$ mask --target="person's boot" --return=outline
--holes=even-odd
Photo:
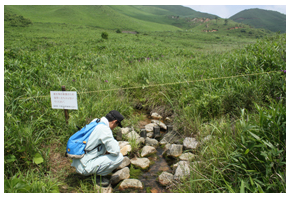
[[[96,184],[99,186],[103,187],[107,187],[110,183],[110,179],[108,179],[108,178],[104,176],[96,175]]]

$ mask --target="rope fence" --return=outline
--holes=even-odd
[[[80,94],[84,94],[100,92],[104,92],[121,90],[136,89],[140,88],[144,89],[145,88],[161,86],[174,85],[188,83],[192,83],[204,81],[210,81],[223,79],[236,78],[241,77],[259,75],[272,73],[281,72],[283,71],[269,71],[271,72],[267,72],[257,73],[247,74],[232,76],[222,77],[206,79],[202,79],[189,81],[177,82],[167,83],[161,84],[145,85],[132,87],[118,88],[109,89],[92,91],[80,92],[77,93]],[[50,95],[45,95],[47,96],[38,96],[22,98],[17,98],[14,100],[23,100],[35,98],[43,98],[50,97]]]

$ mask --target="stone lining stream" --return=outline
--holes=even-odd
[[[202,143],[211,139],[211,136],[208,136],[199,142],[194,138],[181,136],[178,131],[172,130],[172,126],[163,124],[163,122],[152,119],[150,123],[144,126],[146,131],[146,136],[141,137],[138,133],[143,133],[135,130],[132,128],[121,128],[122,137],[118,140],[121,152],[124,156],[124,159],[122,163],[112,174],[110,178],[111,185],[106,188],[101,188],[103,193],[169,193],[168,187],[172,185],[182,177],[189,176],[190,174],[190,165],[196,165],[199,161],[193,161],[194,157],[193,151]],[[141,154],[131,154],[131,146],[129,142],[133,140],[139,144],[141,150]],[[134,171],[138,169],[142,171],[138,177],[130,177],[130,170]],[[154,136],[158,133],[157,131],[161,130],[160,135]]]

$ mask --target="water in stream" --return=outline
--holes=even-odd
[[[172,173],[172,169],[170,166],[176,162],[178,162],[174,159],[165,159],[162,154],[164,150],[164,149],[159,146],[160,147],[156,147],[157,153],[152,156],[146,157],[153,163],[149,168],[147,171],[143,171],[143,173],[137,178],[142,182],[143,186],[143,190],[136,190],[118,191],[117,187],[114,189],[115,193],[122,192],[126,192],[126,193],[130,192],[139,193],[169,193],[170,191],[168,190],[158,182],[158,176],[163,172],[167,172]],[[143,126],[151,122],[150,117],[148,117],[139,125],[141,129],[145,127]],[[165,130],[161,129],[160,134],[161,135],[159,139],[156,139],[159,141],[164,136],[165,132]]]
[[[167,172],[172,173],[172,170],[171,165],[177,162],[177,160],[173,158],[166,159],[162,154],[165,150],[159,146],[160,147],[156,147],[157,153],[151,156],[147,157],[153,164],[149,167],[147,171],[143,171],[141,175],[137,178],[142,182],[143,186],[143,190],[135,190],[129,189],[125,191],[119,191],[117,187],[114,188],[115,193],[120,193],[118,192],[125,193],[133,192],[136,193],[169,193],[170,191],[168,190],[158,182],[158,176],[163,172]],[[162,137],[164,134],[164,132],[161,132]]]
[[[155,156],[149,157],[148,157],[150,160],[156,162],[152,165],[151,165],[148,171],[143,173],[139,178],[139,180],[143,183],[144,187],[143,191],[138,191],[141,192],[149,192],[149,191],[153,193],[168,193],[169,191],[164,187],[159,184],[158,180],[158,176],[164,171],[172,173],[172,170],[170,166],[169,161],[167,162],[165,158],[162,155],[163,151],[165,151],[161,148],[159,147],[155,149],[157,149],[157,153]]]

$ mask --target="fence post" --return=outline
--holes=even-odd
[[[66,122],[66,124],[68,124],[69,114],[67,109],[64,109],[65,118]],[[62,86],[62,91],[66,91],[66,90],[65,86]]]
[[[144,129],[140,129],[140,136],[144,138],[146,138],[147,137],[146,132],[146,130]]]
[[[167,125],[167,133],[171,132],[173,130],[173,126],[171,125]]]
[[[154,131],[153,129],[154,133],[154,138],[159,137],[160,137],[160,127],[159,126],[155,126],[153,127]]]

